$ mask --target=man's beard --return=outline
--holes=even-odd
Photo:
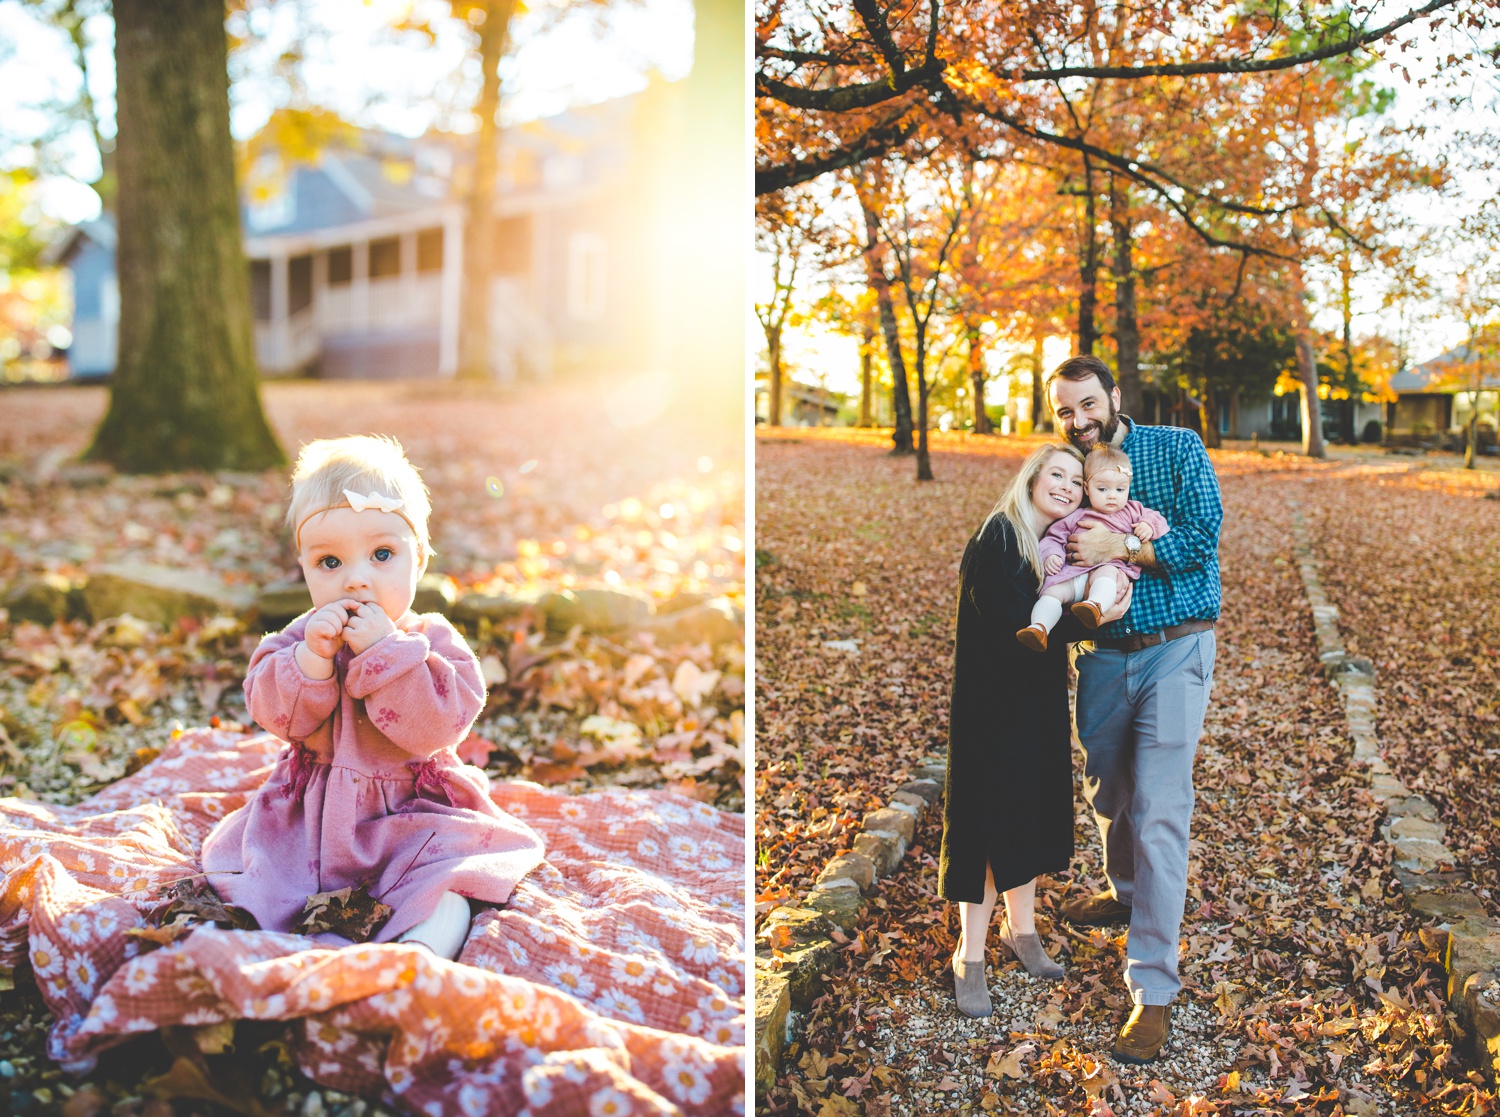
[[[1085,430],[1097,432],[1097,438],[1088,444],[1080,439],[1080,432],[1070,424],[1067,429],[1066,436],[1070,443],[1080,450],[1086,452],[1094,446],[1112,444],[1120,425],[1119,412],[1110,400],[1106,400],[1106,404],[1109,408],[1109,417],[1102,423],[1095,421]]]

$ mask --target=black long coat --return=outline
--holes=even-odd
[[[978,903],[983,900],[986,859],[992,868],[997,890],[1002,892],[1044,874],[1067,870],[1074,848],[1066,641],[1086,638],[1083,626],[1066,613],[1052,632],[1047,653],[1032,652],[1016,639],[1016,631],[1028,625],[1039,582],[1021,553],[1013,527],[1005,517],[996,514],[970,539],[961,563],[939,890],[948,901]]]

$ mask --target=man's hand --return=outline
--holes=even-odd
[[[1122,618],[1128,610],[1133,596],[1134,580],[1127,577],[1118,578],[1119,585],[1115,604],[1101,614],[1100,624],[1106,624]]]
[[[1049,556],[1044,562],[1044,569],[1047,575],[1055,575],[1063,568],[1064,562],[1062,557],[1054,554]]]
[[[1126,554],[1122,541],[1122,536],[1093,521],[1083,521],[1075,532],[1069,535],[1066,550],[1069,563],[1083,567],[1097,566],[1112,560],[1125,558]]]
[[[1146,522],[1140,522],[1134,525],[1133,531],[1134,535],[1143,543],[1152,541],[1152,529]]]
[[[351,613],[343,630],[345,642],[356,655],[360,654],[384,637],[396,631],[395,623],[376,604],[362,604]]]

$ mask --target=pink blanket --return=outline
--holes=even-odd
[[[200,929],[170,946],[142,953],[126,929],[144,925],[158,886],[197,872],[201,840],[219,819],[245,802],[270,772],[283,743],[271,736],[198,729],[185,732],[153,764],[73,808],[0,798],[0,965],[15,966],[27,953],[38,984],[55,1018],[48,1054],[71,1072],[90,1071],[99,1051],[143,1030],[244,1018],[297,1019],[297,1053],[303,1073],[326,1087],[383,1099],[405,1110],[435,1115],[620,1113],[715,1114],[742,1112],[745,1076],[743,819],[670,793],[618,791],[568,797],[524,782],[496,786],[494,802],[544,835],[548,859],[520,883],[506,908],[481,912],[458,963],[438,959],[421,947],[393,944],[321,947],[291,934]]]

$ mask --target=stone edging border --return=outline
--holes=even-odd
[[[1448,932],[1444,961],[1447,976],[1446,997],[1463,1027],[1472,1033],[1475,1057],[1490,1076],[1500,1080],[1500,921],[1490,918],[1482,902],[1465,888],[1457,873],[1440,871],[1441,864],[1454,862],[1454,855],[1444,843],[1445,830],[1431,801],[1405,787],[1382,758],[1376,728],[1376,672],[1370,660],[1347,655],[1338,623],[1338,608],[1328,602],[1320,581],[1310,532],[1299,508],[1290,500],[1295,558],[1313,618],[1318,657],[1328,677],[1342,695],[1355,761],[1368,764],[1371,795],[1384,806],[1387,816],[1379,832],[1392,847],[1395,873],[1410,911],[1438,922],[1438,929]]]
[[[802,903],[774,908],[758,933],[754,975],[755,1084],[758,1097],[773,1085],[782,1067],[783,1052],[799,1028],[800,1014],[821,992],[821,977],[835,965],[841,941],[853,929],[863,908],[863,896],[873,889],[875,880],[896,873],[924,814],[941,796],[946,770],[945,756],[928,756],[916,767],[913,778],[897,787],[885,806],[865,814],[851,851],[836,856],[825,865]]]

